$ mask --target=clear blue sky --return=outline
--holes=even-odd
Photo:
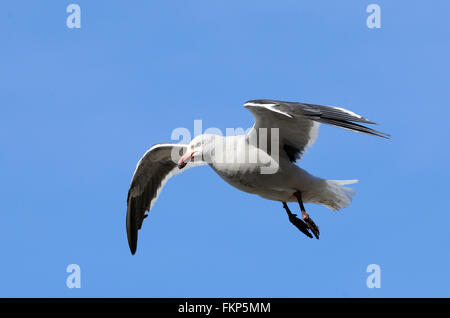
[[[3,3],[0,12],[0,167],[0,253],[0,296],[81,297],[380,297],[450,296],[449,171],[450,57],[449,1],[132,1],[9,1]],[[169,181],[140,233],[137,255],[130,255],[125,232],[126,195],[135,166],[141,155],[154,143],[170,141],[170,134],[175,127],[193,128],[193,120],[202,119],[204,128],[251,127],[253,119],[242,103],[259,97],[343,106],[382,124],[380,130],[393,134],[392,142],[323,125],[317,142],[299,165],[317,176],[332,179],[360,179],[352,205],[337,214],[318,205],[305,206],[322,231],[320,240],[309,240],[290,224],[280,204],[238,191],[222,181],[208,166],[190,170]],[[66,6],[72,2],[81,5],[81,29],[66,28]],[[366,6],[372,2],[381,5],[381,29],[366,28]],[[79,264],[82,272],[81,289],[66,288],[66,265]],[[381,289],[366,288],[366,267],[372,263],[381,265]]]

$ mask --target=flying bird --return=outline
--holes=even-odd
[[[320,122],[367,134],[390,139],[390,135],[362,125],[375,123],[351,111],[339,107],[261,99],[248,101],[243,105],[253,114],[255,121],[254,125],[246,134],[226,137],[217,135],[205,134],[197,136],[188,144],[162,143],[152,146],[139,161],[135,170],[128,193],[126,223],[128,241],[131,253],[135,254],[137,246],[138,232],[147,216],[146,212],[151,210],[162,188],[170,177],[192,167],[208,165],[223,179],[231,185],[243,191],[258,195],[263,198],[281,202],[290,222],[309,238],[319,238],[320,233],[319,228],[305,210],[304,203],[320,204],[332,210],[337,210],[347,207],[351,202],[354,190],[346,186],[359,180],[327,180],[313,176],[295,164],[301,157],[307,147],[311,146],[317,139]],[[287,202],[298,202],[301,213],[301,219],[289,209]]]

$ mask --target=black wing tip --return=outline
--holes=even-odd
[[[373,135],[383,138],[390,140],[393,139],[390,137],[392,137],[391,135],[386,133],[371,129]]]
[[[369,133],[372,135],[383,138],[387,140],[392,140],[391,135],[387,134],[381,135],[383,134]]]
[[[368,129],[370,131],[362,131],[356,130],[356,131],[368,134],[379,137],[389,140],[393,139],[390,137],[393,137],[389,134],[372,129],[361,125],[363,127]]]
[[[137,230],[133,230],[129,231],[128,230],[127,228],[128,239],[128,243],[130,251],[132,255],[135,255],[137,248]]]
[[[389,134],[378,131],[371,129],[371,131],[364,131],[356,130],[356,131],[364,133],[378,137],[384,138],[384,139],[388,140],[392,140],[391,135]]]
[[[138,230],[135,218],[135,210],[133,206],[133,201],[131,198],[128,203],[126,222],[126,227],[128,243],[132,256],[136,253],[137,248]]]
[[[330,118],[323,117],[321,118],[315,118],[316,121],[344,128],[366,134],[372,135],[386,139],[391,139],[391,135],[383,132],[381,132],[355,122],[348,120],[338,120]]]
[[[391,139],[392,136],[390,134],[379,131],[368,127],[365,128],[367,128],[377,133],[376,135],[383,138],[390,139]],[[381,125],[377,122],[375,122],[363,117],[361,117],[361,119],[365,120],[358,123],[369,124],[379,126]],[[352,124],[356,124],[350,120],[349,122],[351,122]],[[364,127],[366,126],[362,126]]]
[[[128,239],[128,243],[130,251],[132,255],[135,255],[137,248],[137,229],[128,230],[127,228]]]
[[[347,121],[351,124],[365,128],[369,130],[370,131],[365,131],[365,132],[373,135],[376,136],[390,140],[392,136],[390,134],[379,131],[356,123],[351,121]],[[362,117],[362,119],[366,120],[365,124],[367,124],[380,125],[376,122],[375,122],[365,119],[367,118]]]

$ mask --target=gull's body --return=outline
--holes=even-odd
[[[282,202],[291,222],[311,238],[310,230],[318,238],[319,230],[304,209],[303,202],[321,204],[333,210],[337,210],[349,206],[354,190],[343,185],[354,183],[358,180],[326,180],[313,176],[296,165],[295,161],[300,158],[305,149],[313,144],[318,134],[319,123],[325,123],[386,138],[388,135],[363,126],[358,123],[375,124],[351,111],[336,107],[268,100],[253,100],[245,104],[255,117],[255,126],[245,135],[224,137],[215,135],[198,135],[189,145],[175,144],[156,144],[140,159],[133,177],[128,195],[127,224],[128,239],[131,251],[135,254],[137,243],[137,231],[141,228],[145,213],[151,209],[165,183],[171,176],[180,172],[184,169],[207,164],[226,182],[242,191],[258,195],[266,199]],[[299,202],[302,212],[303,222],[292,214],[285,203],[293,201]]]
[[[226,148],[226,154],[239,159],[239,152],[248,152],[251,157],[251,152],[257,152],[253,156],[257,158],[263,158],[270,161],[266,165],[276,167],[276,173],[261,174],[261,166],[260,162],[252,163],[245,162],[241,163],[236,161],[232,162],[218,163],[213,157],[209,164],[212,169],[223,179],[231,185],[245,192],[258,195],[262,197],[270,200],[290,202],[291,201],[297,201],[293,193],[297,190],[304,192],[304,201],[319,203],[320,198],[319,194],[321,187],[325,180],[312,176],[285,157],[281,155],[278,162],[264,151],[257,147],[249,147],[249,150],[242,147],[231,147],[235,144],[239,144],[246,141],[247,135],[225,137],[219,136],[214,136],[214,138],[228,139],[222,143],[232,146]]]

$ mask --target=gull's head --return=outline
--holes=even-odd
[[[212,140],[213,140],[212,135],[199,135],[192,140],[187,147],[186,153],[179,159],[178,164],[178,168],[181,169],[185,167],[190,161],[202,161],[203,159],[204,153],[210,149],[210,145]]]

